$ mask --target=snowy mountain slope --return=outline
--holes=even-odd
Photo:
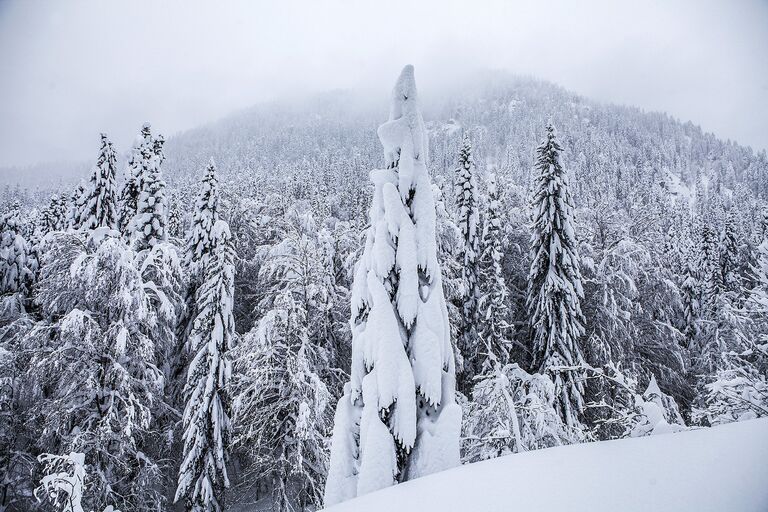
[[[527,511],[548,512],[552,511],[629,512],[633,511],[764,512],[768,507],[768,420],[762,419],[667,435],[566,446],[509,456],[465,466],[363,496],[330,508],[328,512],[369,512],[475,511],[490,512]]]
[[[750,148],[720,139],[689,122],[681,122],[663,113],[648,112],[632,107],[600,103],[574,94],[554,84],[529,78],[489,72],[473,78],[469,83],[447,85],[444,93],[426,96],[423,106],[430,137],[430,172],[438,174],[452,171],[463,129],[474,131],[475,160],[498,167],[502,171],[529,169],[545,123],[550,118],[565,136],[563,142],[570,155],[566,160],[572,168],[582,152],[591,163],[590,174],[607,166],[614,175],[621,166],[633,167],[647,161],[666,169],[689,187],[698,173],[719,175],[726,185],[745,182],[755,186],[755,169],[765,165],[765,159]],[[333,91],[301,101],[265,103],[238,112],[214,122],[168,137],[165,150],[167,160],[164,170],[167,180],[174,186],[192,183],[213,156],[223,176],[253,174],[265,179],[283,178],[304,167],[314,170],[353,167],[363,186],[367,181],[367,170],[380,164],[380,153],[374,130],[386,116],[379,98],[348,91]],[[0,168],[0,181],[29,187],[60,188],[86,179],[93,162],[89,161],[67,164],[42,163],[28,169]],[[117,147],[119,155],[124,156],[129,148]]]

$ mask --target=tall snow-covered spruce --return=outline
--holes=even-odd
[[[207,168],[206,173],[202,181],[202,187],[196,200],[190,233],[188,238],[185,259],[190,272],[193,276],[192,281],[196,281],[204,270],[210,257],[212,241],[212,228],[219,219],[218,210],[219,198],[215,164],[212,160]]]
[[[537,149],[536,175],[532,203],[531,267],[529,275],[527,304],[533,340],[534,365],[540,372],[550,374],[555,384],[558,411],[569,426],[577,426],[584,404],[584,385],[573,369],[585,363],[578,342],[584,331],[584,321],[580,303],[584,296],[581,281],[580,264],[573,224],[573,203],[569,189],[567,175],[560,161],[561,146],[557,142],[555,129],[548,123],[546,138]]]
[[[139,173],[139,194],[136,209],[136,213],[129,228],[136,251],[141,251],[153,248],[158,244],[167,240],[167,200],[165,192],[166,185],[162,177],[161,166],[164,160],[162,149],[164,139],[160,136],[149,144],[141,145],[141,167]]]
[[[351,378],[337,407],[332,443],[331,462],[325,493],[326,506],[385,487],[458,465],[461,409],[455,402],[455,369],[449,333],[448,317],[437,258],[435,229],[436,215],[430,180],[427,171],[427,135],[418,105],[413,66],[408,65],[403,70],[393,90],[389,121],[379,127],[378,134],[384,150],[386,168],[372,171],[371,179],[375,186],[365,247],[356,269],[352,293],[351,324],[353,335]]]
[[[101,145],[98,160],[91,179],[91,187],[84,214],[83,229],[90,229],[103,228],[116,229],[118,221],[117,216],[117,204],[115,179],[116,173],[116,157],[114,149],[106,134],[101,133]]]
[[[478,317],[477,303],[478,299],[477,295],[479,247],[479,222],[478,191],[474,160],[472,154],[472,146],[469,134],[465,132],[459,154],[456,188],[456,203],[458,211],[458,225],[461,232],[463,245],[461,249],[462,261],[462,284],[463,288],[462,323],[458,343],[465,361],[462,376],[462,382],[470,386],[472,378],[479,370],[478,366],[481,359],[475,329]]]
[[[130,229],[133,219],[137,212],[139,197],[141,192],[141,175],[145,166],[144,161],[146,157],[150,156],[153,143],[151,135],[151,128],[149,124],[145,123],[135,141],[127,162],[125,181],[122,189],[120,198],[119,227],[122,233],[127,236],[130,234]]]
[[[211,231],[212,248],[209,262],[197,299],[198,313],[194,321],[189,345],[193,353],[187,374],[187,380],[185,390],[186,404],[183,416],[183,458],[179,473],[175,501],[184,500],[189,511],[219,511],[224,509],[224,490],[230,486],[226,466],[229,448],[230,430],[230,405],[227,390],[231,374],[231,363],[228,352],[234,347],[235,330],[233,312],[234,270],[234,255],[229,227],[225,221],[218,220]]]

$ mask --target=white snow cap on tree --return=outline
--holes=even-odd
[[[371,178],[375,187],[365,248],[356,270],[352,293],[351,322],[353,336],[351,381],[339,403],[334,430],[331,463],[325,495],[326,506],[372,491],[458,465],[461,409],[455,402],[455,372],[447,312],[437,258],[435,229],[436,215],[430,180],[427,171],[427,136],[418,106],[413,66],[404,68],[394,88],[389,121],[379,127],[378,134],[384,149],[386,168],[372,171]]]

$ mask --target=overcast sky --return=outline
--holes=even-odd
[[[0,166],[95,158],[99,131],[107,131],[123,152],[145,119],[168,135],[262,101],[303,95],[335,88],[359,88],[387,98],[391,84],[404,63],[414,63],[420,85],[433,89],[455,76],[479,68],[503,69],[551,80],[590,98],[669,112],[717,134],[760,149],[768,147],[768,0],[583,1],[514,2],[510,1],[271,1],[84,1],[0,0]]]

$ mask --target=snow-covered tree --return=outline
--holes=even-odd
[[[413,67],[409,65],[404,68],[393,90],[389,121],[379,127],[378,134],[384,149],[386,169],[372,171],[371,178],[375,187],[365,248],[355,272],[352,302],[353,351],[351,380],[339,402],[334,422],[331,462],[325,494],[326,506],[334,503],[459,464],[461,409],[455,402],[455,372],[446,307],[437,257],[434,199],[427,170],[427,138],[423,120],[418,107]]]
[[[162,137],[153,141],[152,145],[142,145],[141,150],[141,166],[138,176],[140,190],[136,208],[136,214],[133,218],[129,229],[134,247],[138,252],[153,248],[154,246],[167,240],[167,232],[166,228],[168,211],[167,199],[165,192],[166,185],[162,177],[161,164],[164,159],[162,152]]]
[[[86,478],[85,463],[85,457],[83,453],[72,452],[64,457],[45,453],[39,457],[39,461],[45,464],[45,474],[41,480],[40,485],[35,491],[36,496],[41,502],[43,494],[49,499],[56,509],[62,512],[85,512],[82,505],[83,495],[86,488],[85,482]]]
[[[331,421],[330,393],[319,373],[328,366],[327,353],[311,340],[306,310],[294,294],[291,288],[277,295],[272,308],[261,319],[236,350],[235,375],[233,384],[235,437],[233,443],[247,453],[251,462],[246,470],[248,481],[255,486],[266,483],[273,497],[273,507],[279,511],[305,510],[309,507],[321,507],[325,479],[329,459],[327,444]]]
[[[68,206],[67,218],[66,225],[67,229],[79,230],[83,224],[85,219],[87,203],[89,198],[89,193],[87,188],[84,183],[80,182],[75,189],[70,198]]]
[[[42,210],[41,214],[40,225],[41,231],[45,234],[56,231],[62,231],[66,228],[68,207],[66,197],[55,193],[51,198],[48,206]]]
[[[560,161],[561,147],[556,139],[555,129],[549,123],[546,138],[537,149],[536,175],[532,201],[531,266],[529,276],[528,299],[529,320],[533,336],[534,365],[540,372],[551,374],[556,387],[558,411],[569,426],[575,426],[583,409],[584,385],[575,369],[584,363],[578,340],[584,332],[580,301],[583,297],[579,258],[573,220],[573,203],[568,186],[567,174]]]
[[[37,442],[41,451],[50,453],[73,451],[85,453],[94,469],[93,492],[87,503],[100,509],[110,503],[129,510],[145,509],[163,501],[159,488],[159,469],[148,448],[152,426],[154,407],[161,397],[163,376],[156,364],[154,339],[149,336],[157,316],[150,299],[156,293],[154,286],[145,284],[136,265],[135,253],[120,239],[110,236],[95,242],[87,233],[68,232],[60,234],[50,241],[39,280],[37,299],[42,305],[41,314],[45,320],[36,324],[28,338],[37,346],[26,377],[34,389],[47,390],[35,403],[32,417],[38,421],[41,434]]]
[[[694,410],[694,417],[708,424],[713,425],[754,418],[768,416],[768,319],[768,257],[768,238],[756,248],[756,263],[752,269],[756,283],[755,287],[747,292],[747,299],[743,309],[738,312],[740,329],[736,329],[728,347],[722,348],[715,365],[714,375],[705,374],[709,379],[704,386],[703,401],[700,408]]]
[[[481,357],[483,367],[474,370],[486,372],[493,370],[487,355],[492,354],[503,364],[507,363],[511,334],[510,313],[507,301],[507,287],[501,266],[502,252],[500,205],[495,175],[490,175],[488,181],[488,204],[484,222],[481,247],[482,251],[479,261],[480,272],[478,286],[478,325],[478,339],[480,346],[477,350]]]
[[[145,123],[135,141],[128,158],[125,174],[125,181],[120,195],[119,226],[121,232],[125,235],[129,235],[132,222],[138,210],[138,205],[141,188],[142,172],[149,166],[144,160],[154,155],[154,149],[150,123]]]
[[[712,318],[717,315],[718,298],[723,288],[722,277],[720,263],[719,238],[715,229],[711,224],[713,219],[708,215],[704,220],[700,230],[698,270],[701,288],[701,302],[702,314]]]
[[[230,486],[226,465],[229,454],[230,432],[230,402],[228,394],[228,387],[231,376],[231,364],[229,352],[234,346],[235,329],[233,315],[234,257],[230,232],[226,222],[218,220],[212,229],[211,255],[198,296],[197,313],[188,344],[193,354],[189,365],[185,389],[186,404],[183,416],[183,458],[179,472],[175,501],[183,500],[190,511],[219,511],[224,509],[224,490]]]
[[[567,426],[554,407],[557,401],[555,387],[549,376],[538,374],[528,374],[516,364],[501,365],[495,360],[487,373],[478,380],[473,390],[467,419],[464,425],[464,440],[463,459],[467,462],[474,462],[509,454],[578,442],[582,437],[581,431]]]
[[[741,285],[741,277],[739,273],[739,236],[737,231],[738,223],[735,207],[731,207],[728,211],[725,217],[719,245],[719,258],[720,280],[725,291],[734,292],[739,292]]]
[[[212,250],[212,228],[219,219],[219,201],[218,182],[215,165],[212,160],[207,168],[195,203],[191,226],[188,239],[185,262],[191,274],[198,277],[205,269]]]
[[[465,359],[465,366],[475,363],[479,360],[475,327],[478,317],[477,298],[478,267],[480,234],[479,205],[478,197],[479,193],[475,171],[475,166],[472,154],[472,144],[468,133],[465,133],[459,155],[459,160],[456,172],[456,205],[458,212],[457,222],[462,235],[461,255],[463,260],[462,273],[462,285],[464,289],[462,299],[462,322],[459,341],[461,352]],[[464,374],[464,380],[470,381],[472,376],[477,372],[477,368],[462,368]]]
[[[20,292],[23,296],[28,293],[33,274],[29,267],[29,245],[23,235],[23,229],[19,204],[14,202],[0,217],[0,294]]]
[[[680,288],[684,307],[683,329],[686,340],[688,346],[695,338],[698,330],[699,302],[700,293],[698,280],[696,276],[695,263],[693,256],[689,253],[685,254],[684,272]]]
[[[117,229],[117,205],[115,177],[116,173],[116,157],[114,149],[106,134],[101,133],[101,146],[96,166],[92,174],[90,193],[85,209],[82,227],[84,229],[94,229],[98,228]]]

